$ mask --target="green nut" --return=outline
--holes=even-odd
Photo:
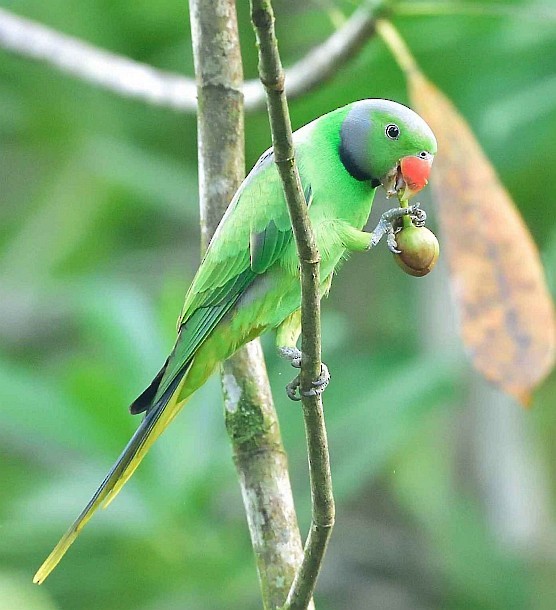
[[[407,273],[416,277],[421,277],[428,274],[437,262],[439,254],[439,243],[434,233],[425,227],[417,227],[413,225],[402,228],[396,235],[397,248],[401,252],[394,255],[396,261],[401,268]]]

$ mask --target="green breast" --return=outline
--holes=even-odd
[[[299,167],[303,176],[311,185],[313,193],[313,202],[310,209],[310,216],[321,258],[321,277],[325,278],[334,268],[345,253],[345,249],[336,230],[338,221],[345,222],[358,229],[362,229],[366,223],[370,214],[373,200],[376,189],[372,187],[369,182],[361,182],[352,177],[344,167],[339,157],[341,115],[334,121],[318,122],[307,141],[300,143],[296,148]]]

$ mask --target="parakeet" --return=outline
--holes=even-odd
[[[269,329],[277,329],[277,344],[281,354],[298,367],[301,354],[296,345],[300,332],[300,281],[298,259],[287,207],[271,149],[263,154],[237,191],[217,229],[188,291],[178,324],[177,340],[165,363],[150,385],[130,406],[131,414],[146,413],[143,421],[90,501],[37,572],[33,581],[41,584],[57,564],[98,507],[108,505],[133,473],[150,447],[195,391],[204,383],[220,362],[229,357],[241,346]],[[371,233],[362,230],[368,219],[376,190],[381,184],[390,195],[401,193],[407,199],[426,185],[437,146],[432,130],[415,112],[398,103],[380,99],[368,99],[352,103],[322,116],[293,133],[296,158],[311,222],[321,259],[321,295],[328,293],[335,268],[347,251],[366,251],[388,233],[390,248],[396,248],[391,225],[403,214],[419,215],[422,211],[416,206],[393,209],[383,215],[376,229]],[[324,370],[310,392],[322,392],[328,381],[328,371]],[[289,396],[295,399],[298,385],[295,381],[287,387]]]

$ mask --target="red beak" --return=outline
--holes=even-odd
[[[405,157],[400,160],[400,170],[406,185],[404,193],[404,197],[408,199],[424,188],[428,184],[428,180],[433,160],[433,155],[428,155],[427,157],[413,156],[409,156]]]

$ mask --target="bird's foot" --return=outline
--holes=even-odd
[[[294,347],[279,347],[278,350],[280,356],[285,359],[289,361],[291,365],[295,368],[301,368],[302,352],[298,348]]]
[[[410,216],[414,225],[420,227],[425,226],[426,216],[426,212],[420,208],[420,204],[416,203],[410,206],[404,207],[393,208],[383,213],[379,222],[371,234],[371,240],[369,245],[369,249],[377,245],[385,234],[387,237],[387,244],[388,248],[391,252],[397,254],[401,252],[398,250],[395,236],[396,232],[400,230],[401,226],[400,222],[403,216]]]
[[[289,398],[294,401],[300,401],[303,396],[317,396],[323,393],[330,381],[331,377],[327,366],[323,363],[321,363],[321,372],[319,377],[311,382],[312,387],[308,390],[300,390],[300,375],[296,376],[290,383],[286,385],[286,392]]]
[[[286,392],[289,398],[294,401],[300,401],[303,396],[313,396],[320,395],[326,388],[330,381],[330,374],[327,366],[321,362],[321,372],[318,378],[312,381],[310,390],[300,390],[300,375],[297,375],[291,382],[286,385]],[[301,351],[294,347],[279,347],[279,355],[290,361],[290,364],[295,368],[300,368],[302,355]]]
[[[425,210],[421,209],[418,202],[410,207],[414,209],[410,214],[413,224],[417,227],[421,227],[425,226],[426,221],[427,217]]]

